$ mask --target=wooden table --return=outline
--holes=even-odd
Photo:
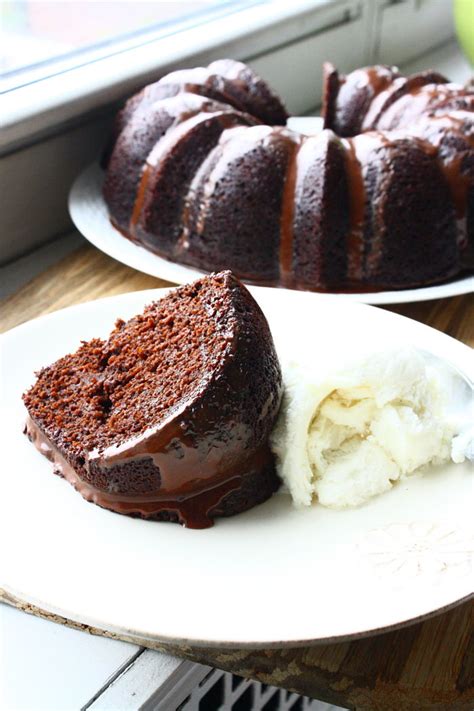
[[[474,604],[469,601],[431,619],[399,630],[355,641],[279,650],[238,651],[164,646],[126,637],[120,638],[195,661],[231,671],[236,674],[293,690],[299,693],[354,709],[389,711],[416,711],[426,709],[449,711],[471,711],[474,707]],[[130,291],[169,286],[167,282],[144,275],[120,264],[89,246],[85,246],[46,271],[1,303],[0,331],[4,331],[32,318],[80,302]],[[391,306],[389,310],[408,316],[436,328],[474,347],[474,296],[466,295],[449,299]],[[96,634],[114,635],[60,618],[3,596],[4,601],[32,613]]]

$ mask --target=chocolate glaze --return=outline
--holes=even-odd
[[[465,216],[466,212],[468,192],[473,185],[473,177],[462,171],[463,155],[454,156],[450,161],[443,161],[441,164],[443,172],[451,190],[458,220],[462,220]]]
[[[397,71],[395,67],[388,68],[386,67],[374,66],[376,67],[369,67],[365,69],[368,84],[371,90],[372,96],[375,96],[384,91],[393,79]]]
[[[364,169],[370,161],[371,153],[390,143],[385,136],[378,132],[371,132],[366,134],[361,134],[351,139],[342,139],[342,144],[346,151],[346,169],[349,186],[350,206],[350,230],[347,237],[347,278],[349,283],[362,283],[365,277],[364,260],[365,247],[364,230],[366,222],[366,194],[364,178]]]
[[[361,281],[363,273],[363,252],[364,248],[363,235],[365,204],[365,189],[362,170],[362,166],[357,156],[354,142],[350,139],[346,139],[346,172],[349,185],[350,207],[350,231],[347,237],[347,276],[350,281],[356,282]]]
[[[135,237],[152,251],[177,253],[182,238],[183,232],[187,232],[186,213],[187,189],[206,154],[216,145],[222,132],[234,126],[255,124],[254,119],[246,114],[227,109],[219,112],[200,113],[184,120],[173,131],[169,131],[156,145],[149,155],[136,201],[134,215],[135,222],[131,227]],[[178,182],[182,190],[176,191],[175,186]]]
[[[305,138],[301,136],[295,140],[288,138],[287,140],[290,147],[290,156],[288,162],[283,192],[281,212],[280,237],[280,283],[285,287],[291,287],[294,282],[293,255],[293,223],[295,203],[295,193],[297,181],[298,161],[299,150]]]
[[[396,78],[388,88],[376,96],[365,117],[362,126],[362,130],[369,130],[379,128],[379,122],[384,113],[396,102],[402,97],[407,94],[413,95],[417,93],[421,87],[430,84],[443,84],[449,82],[444,76],[435,72],[425,71],[407,78],[403,77]]]
[[[440,110],[451,101],[455,103],[462,101],[463,103],[468,95],[460,86],[453,84],[430,84],[421,86],[402,94],[390,104],[385,107],[376,122],[366,119],[370,128],[376,127],[378,130],[411,129],[422,116],[429,116],[434,112]]]
[[[123,229],[128,231],[136,195],[146,160],[156,144],[164,140],[169,133],[174,133],[178,126],[189,117],[227,109],[227,104],[218,103],[195,94],[183,92],[173,96],[164,98],[143,108],[137,107],[136,112],[132,115],[115,140],[115,144],[110,153],[106,177],[103,188],[104,195],[115,223]]]
[[[146,163],[143,170],[136,197],[130,222],[129,231],[132,240],[137,241],[139,240],[135,238],[135,227],[140,216],[145,197],[149,179],[153,168],[147,163]]]
[[[185,467],[181,468],[181,484],[167,489],[160,488],[153,492],[145,494],[131,495],[119,494],[101,489],[85,481],[29,416],[25,426],[25,432],[38,451],[54,464],[54,473],[66,479],[83,497],[87,501],[120,514],[136,515],[145,518],[157,518],[161,513],[174,514],[181,523],[189,528],[198,529],[208,528],[213,525],[212,513],[231,492],[240,490],[243,480],[262,468],[270,471],[273,467],[273,459],[268,447],[263,447],[253,455],[251,459],[245,463],[239,462],[222,474],[216,475],[216,470],[210,467],[199,485],[199,479],[192,479],[189,468],[184,477]],[[169,454],[153,452],[153,459],[170,463],[172,458]],[[105,467],[110,467],[112,462],[103,457],[100,464]],[[115,462],[116,465],[121,465],[130,458],[125,458]],[[177,469],[170,466],[167,473]],[[275,479],[274,490],[278,487]],[[149,449],[154,448],[149,443]]]
[[[199,109],[188,109],[185,104],[182,110],[177,115],[170,127],[175,131],[168,131],[156,142],[146,160],[138,187],[130,221],[129,229],[132,239],[137,239],[135,232],[135,227],[140,217],[144,201],[146,197],[149,180],[158,160],[157,149],[162,153],[173,146],[167,146],[166,143],[171,144],[179,140],[184,131],[192,129],[194,123],[198,123],[216,114],[212,112],[212,108],[218,108],[218,105],[204,103]]]

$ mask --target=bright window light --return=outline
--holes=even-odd
[[[255,0],[213,0],[157,2],[153,0],[123,0],[119,1],[103,0],[67,0],[61,1],[23,0],[5,0],[0,3],[1,40],[0,45],[0,70],[2,82],[2,91],[7,91],[72,68],[179,31],[260,3]]]

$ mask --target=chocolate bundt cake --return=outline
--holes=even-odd
[[[29,414],[25,432],[39,450],[54,463],[55,472],[66,478],[87,500],[120,513],[161,520],[177,521],[193,529],[211,526],[215,517],[234,515],[268,499],[279,485],[268,440],[278,412],[281,394],[281,372],[272,337],[264,315],[245,287],[228,272],[221,272],[179,288],[144,309],[143,313],[126,322],[119,320],[107,340],[93,339],[38,373],[36,382],[23,398]]]
[[[373,66],[342,76],[330,64],[325,65],[323,131],[307,137],[283,127],[288,114],[277,97],[246,65],[230,60],[222,60],[203,68],[174,72],[132,97],[119,114],[107,163],[104,194],[112,222],[126,236],[167,259],[205,270],[231,268],[239,277],[255,283],[321,291],[360,291],[414,287],[443,281],[468,269],[474,242],[474,93],[432,71],[404,77],[393,67]]]

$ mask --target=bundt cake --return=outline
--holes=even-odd
[[[191,528],[211,527],[214,517],[234,515],[268,499],[279,485],[268,440],[278,412],[282,388],[280,367],[266,318],[246,288],[229,272],[222,272],[178,288],[127,322],[119,320],[108,340],[93,339],[38,373],[36,382],[23,397],[29,414],[25,432],[38,450],[54,463],[55,472],[66,478],[87,500],[120,513],[161,520],[178,521]]]
[[[126,236],[167,259],[208,271],[229,268],[247,282],[321,291],[362,291],[413,287],[444,281],[467,269],[474,240],[474,93],[430,70],[405,78],[394,67],[378,66],[359,69],[344,77],[331,65],[325,64],[323,116],[325,129],[314,135],[301,135],[284,127],[287,114],[281,102],[259,77],[241,63],[223,59],[204,68],[173,72],[131,98],[119,115],[106,162],[104,195],[112,223]]]

